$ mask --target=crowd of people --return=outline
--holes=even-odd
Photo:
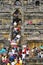
[[[36,58],[41,58],[40,54],[39,54],[41,51],[39,48],[35,47],[32,49],[31,49],[26,45],[20,46],[16,44],[15,45],[14,39],[11,43],[11,44],[8,48],[7,46],[2,48],[3,53],[0,53],[0,64],[3,65],[24,65],[25,64],[25,60],[30,58],[34,58],[35,56],[39,56]]]

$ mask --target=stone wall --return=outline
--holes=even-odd
[[[24,26],[25,25],[23,25],[26,19],[32,20],[34,24],[35,22],[36,24],[36,20],[38,22],[40,18],[40,21],[43,21],[42,18],[43,20],[43,0],[20,0],[20,4],[19,6],[16,2],[17,5],[15,5],[15,0],[0,0],[0,20],[2,21],[2,25],[6,23],[10,25],[11,26],[9,23],[11,23],[13,20],[13,14],[17,8],[18,9],[19,9],[21,13],[22,25],[21,29],[22,27],[23,29],[23,30],[21,30],[22,35],[25,35],[22,33],[26,33],[24,31]],[[9,34],[8,35],[4,35],[4,38],[9,38],[8,37],[8,36]],[[4,32],[2,31],[1,31],[2,33]],[[10,34],[11,31],[9,31]],[[37,3],[37,1],[38,1],[38,2]],[[28,28],[27,27],[27,29],[28,29]],[[41,34],[41,36],[42,36],[42,35]],[[7,37],[6,37],[6,36],[7,36]]]

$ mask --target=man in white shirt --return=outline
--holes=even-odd
[[[24,60],[26,55],[23,51],[22,56],[22,60]]]

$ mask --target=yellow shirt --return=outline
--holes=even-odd
[[[20,65],[22,65],[22,60],[20,60]]]
[[[7,65],[10,65],[10,63],[7,63]]]

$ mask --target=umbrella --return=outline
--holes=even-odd
[[[0,51],[0,55],[1,54],[8,52],[4,49],[1,49]]]
[[[43,46],[40,46],[40,49],[43,49]]]

